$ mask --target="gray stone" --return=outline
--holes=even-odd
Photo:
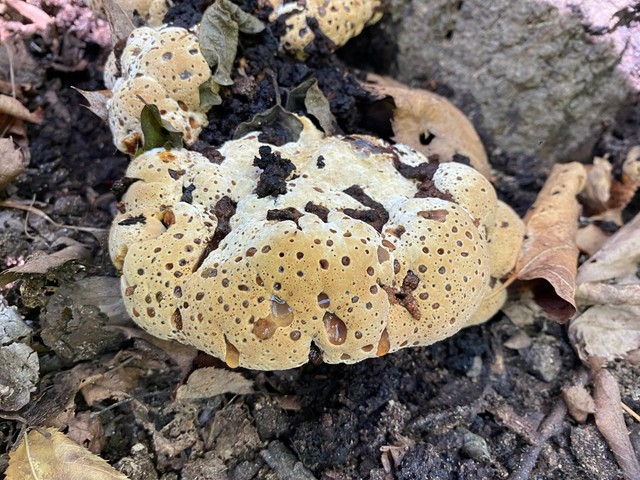
[[[400,21],[398,29],[398,78],[406,83],[422,87],[427,80],[433,80],[452,89],[452,100],[468,114],[492,152],[506,151],[541,156],[547,166],[558,160],[587,159],[596,137],[611,120],[629,91],[624,74],[617,69],[621,56],[609,43],[595,41],[586,33],[579,16],[538,1],[522,0],[497,0],[490,2],[479,0],[454,1],[448,0],[396,0],[395,11]]]

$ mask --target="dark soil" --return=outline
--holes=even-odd
[[[139,419],[138,404],[108,400],[89,406],[79,393],[75,398],[75,414],[100,411],[107,442],[100,455],[127,471],[131,478],[298,479],[474,479],[507,478],[536,446],[538,425],[561,400],[561,389],[580,373],[581,365],[567,341],[565,328],[539,318],[525,328],[533,343],[529,347],[511,351],[503,345],[518,329],[502,314],[487,324],[464,330],[452,338],[429,347],[409,349],[354,365],[311,364],[290,371],[272,372],[240,371],[255,382],[255,393],[239,396],[228,394],[195,404],[187,411],[167,410],[181,376],[175,367],[151,369],[142,375],[133,396],[148,408],[149,423],[179,444],[190,431],[195,436],[189,446],[172,458],[164,457]],[[46,111],[43,125],[29,127],[31,162],[28,171],[14,184],[13,196],[34,201],[59,224],[108,228],[118,205],[111,189],[123,176],[128,160],[114,148],[108,128],[84,106],[82,97],[70,87],[86,90],[102,89],[102,67],[106,53],[94,45],[86,45],[87,68],[66,74],[47,66],[40,84],[30,94],[30,108],[41,107]],[[319,47],[305,64],[277,53],[277,41],[271,28],[258,35],[241,35],[238,56],[244,58],[246,77],[234,72],[235,85],[222,91],[223,103],[210,111],[210,124],[201,136],[200,149],[216,147],[231,138],[237,126],[286,98],[288,91],[309,78],[317,78],[343,134],[370,132],[389,137],[389,124],[376,125],[363,116],[372,103],[343,61]],[[544,444],[530,479],[621,479],[615,460],[591,420],[581,425],[566,416],[558,423],[558,434]],[[24,234],[24,212],[0,210],[0,259],[25,258],[36,250],[55,251],[55,239],[69,236],[89,246],[94,260],[76,272],[78,278],[90,275],[115,276],[106,248],[106,236],[58,228],[33,215],[26,221],[30,236]],[[40,350],[43,379],[27,412],[21,412],[35,427],[46,423],[41,411],[61,409],[65,401],[44,405],[62,377],[81,362],[60,358],[40,340],[47,299],[70,279],[48,278],[42,302],[26,302],[19,283],[2,292],[33,324]],[[547,174],[537,168],[537,159],[504,154],[491,160],[499,172],[497,186],[500,196],[522,213],[531,205]],[[618,164],[630,145],[640,144],[640,101],[632,99],[618,121],[597,143],[595,154],[609,153]],[[343,60],[391,58],[394,46],[376,42],[366,35],[341,53]],[[198,20],[208,1],[178,2],[167,18],[186,26]],[[638,378],[638,368],[620,367],[623,401],[635,411],[640,411],[640,399],[631,379]],[[0,470],[6,465],[7,453],[22,424],[13,420],[0,420]],[[105,347],[99,354],[121,351],[152,352],[146,340],[118,337],[118,344]],[[224,365],[216,360],[201,354],[193,366]],[[385,73],[386,66],[373,61],[356,65]],[[361,214],[384,215],[364,199]],[[640,427],[632,427],[632,442],[640,445]],[[246,1],[242,6],[247,11],[255,11],[258,2]],[[142,444],[147,450],[132,452],[134,444]]]

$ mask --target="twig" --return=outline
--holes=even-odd
[[[543,421],[538,429],[537,441],[521,458],[518,466],[507,479],[510,480],[529,480],[532,476],[532,472],[537,462],[540,453],[543,447],[548,440],[560,432],[564,418],[567,412],[567,407],[562,398],[559,398],[552,410]],[[589,373],[582,368],[576,379],[571,385],[584,385],[589,377]]]
[[[623,402],[621,402],[621,406],[624,411],[632,417],[638,422],[640,423],[640,415],[639,415],[633,410],[629,407]]]
[[[59,223],[50,218],[45,212],[35,207],[7,200],[8,201],[0,201],[0,207],[11,208],[25,211],[31,213],[44,219],[55,227],[91,233],[96,233],[101,234],[107,231],[108,229],[91,227],[85,227],[62,224]]]

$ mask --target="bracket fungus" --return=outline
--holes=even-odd
[[[207,122],[206,112],[211,106],[211,97],[217,95],[218,85],[211,80],[211,70],[201,51],[196,35],[183,28],[163,26],[157,29],[146,27],[136,28],[130,35],[118,61],[112,54],[105,68],[105,84],[112,89],[112,96],[107,103],[109,122],[116,146],[119,150],[131,154],[135,152],[142,139],[140,115],[145,104],[153,104],[157,106],[163,118],[177,131],[181,132],[186,145],[191,145]]]
[[[336,49],[346,44],[348,40],[360,34],[364,28],[377,22],[382,18],[382,0],[344,0],[328,2],[324,0],[307,0],[303,2],[285,2],[281,0],[268,0],[274,10],[270,18],[271,22],[284,18],[285,30],[280,39],[281,48],[295,55],[298,59],[303,60],[307,57],[306,48],[317,38],[314,29],[319,30],[326,38],[332,42],[331,49]]]
[[[304,127],[298,140],[277,147],[259,142],[257,131],[222,145],[214,163],[198,153],[182,149],[148,151],[132,160],[127,172],[130,186],[122,198],[110,235],[110,254],[120,271],[125,305],[134,320],[153,335],[189,344],[227,361],[227,365],[267,370],[292,368],[307,363],[310,354],[320,354],[327,363],[353,363],[407,347],[431,344],[452,335],[465,326],[487,320],[499,309],[505,297],[491,293],[500,279],[512,269],[522,241],[522,222],[509,207],[498,201],[491,183],[472,167],[457,163],[439,163],[401,144],[391,145],[375,137],[360,135],[325,137],[308,119],[300,117]]]

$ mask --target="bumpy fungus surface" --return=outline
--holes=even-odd
[[[120,57],[120,70],[114,56],[108,61],[105,70],[105,83],[112,88],[113,95],[107,104],[110,126],[117,149],[127,153],[134,153],[142,138],[140,114],[145,104],[156,104],[162,116],[174,129],[183,133],[185,144],[190,145],[195,141],[201,130],[207,123],[206,111],[201,106],[201,87],[215,90],[217,86],[211,82],[211,70],[200,50],[197,36],[183,28],[165,26],[158,29],[143,27],[133,30]]]
[[[122,289],[126,307],[135,321],[154,335],[178,340],[225,359],[229,365],[258,369],[286,369],[306,363],[311,352],[331,363],[352,363],[410,346],[428,345],[451,335],[469,324],[487,320],[499,309],[505,297],[489,296],[497,283],[513,266],[523,237],[520,219],[505,205],[499,202],[489,181],[474,169],[458,163],[431,164],[424,156],[403,145],[392,146],[371,136],[325,137],[305,118],[300,140],[276,147],[260,143],[256,132],[221,146],[216,164],[197,153],[184,150],[153,150],[134,159],[126,173],[132,183],[123,198],[110,235],[110,252],[117,267],[122,270]]]
[[[316,38],[314,28],[318,29],[333,45],[326,45],[333,50],[346,44],[348,40],[358,35],[366,27],[379,21],[382,16],[380,0],[343,0],[337,1],[315,0],[307,0],[303,2],[285,2],[281,0],[269,0],[274,9],[271,19],[273,22],[280,17],[285,18],[285,32],[280,39],[281,46],[286,50],[294,54],[300,59],[305,59],[307,55],[305,48]]]

